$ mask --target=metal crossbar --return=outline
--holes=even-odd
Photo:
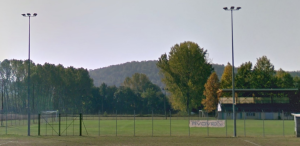
[[[72,122],[67,126],[61,134],[63,134],[69,127],[69,126],[73,125],[71,124],[75,122],[73,121],[77,119],[76,117],[75,119],[73,118]]]
[[[87,134],[88,136],[88,133],[86,127],[84,123],[84,121],[82,121],[83,124]]]
[[[46,117],[41,117],[46,121],[46,125],[49,125],[52,129],[53,130],[58,134],[58,132],[53,128],[55,127],[51,126],[55,124],[49,124],[49,122],[44,118]]]

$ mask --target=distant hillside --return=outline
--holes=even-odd
[[[165,85],[161,82],[161,78],[159,74],[159,70],[156,66],[156,60],[151,60],[153,61],[143,61],[139,62],[135,61],[124,63],[125,64],[114,65],[106,67],[93,70],[89,70],[89,71],[91,78],[93,78],[95,86],[100,86],[103,82],[109,85],[113,85],[120,86],[126,77],[130,77],[135,73],[142,73],[147,75],[151,81],[153,83],[159,86],[159,87],[163,87]],[[213,66],[219,78],[220,79],[224,69],[224,65],[213,64]]]
[[[156,66],[156,62],[158,61],[144,61],[140,62],[132,61],[133,62],[128,62],[123,64],[115,65],[110,66],[89,71],[91,78],[93,78],[95,86],[100,86],[103,82],[109,85],[113,85],[120,86],[126,77],[130,77],[135,73],[142,73],[147,75],[151,81],[153,83],[161,87],[163,87],[163,85],[160,80],[159,73],[158,75],[159,70]]]
[[[293,77],[297,76],[300,77],[300,71],[288,71],[291,75]]]
[[[120,86],[126,77],[130,77],[135,73],[142,73],[147,75],[151,81],[152,82],[160,87],[163,87],[164,85],[161,81],[160,75],[159,74],[159,70],[156,66],[156,60],[153,60],[149,61],[143,61],[139,62],[135,61],[125,63],[117,65],[113,65],[106,67],[93,70],[89,70],[89,71],[91,78],[93,78],[95,86],[100,86],[103,82],[107,84],[108,85],[113,85]],[[218,76],[220,81],[225,66],[222,64],[213,64],[214,69]],[[293,77],[298,76],[300,77],[300,71],[293,71],[289,72]],[[236,67],[235,72],[236,73],[237,72],[237,68]]]

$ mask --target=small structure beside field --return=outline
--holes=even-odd
[[[293,100],[300,100],[300,98],[295,96],[295,92],[299,89],[235,89],[236,95],[235,99],[235,103],[236,119],[264,119],[271,120],[290,119],[290,120],[294,118],[290,113],[295,113],[300,112],[300,108],[298,104],[294,104]],[[224,93],[227,94],[232,92],[232,89],[221,89],[221,96],[219,100],[221,107],[221,111],[218,112],[218,119],[232,119],[232,105],[233,101],[232,97],[224,97],[222,96]],[[237,96],[241,94],[241,97]]]

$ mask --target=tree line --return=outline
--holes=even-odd
[[[159,73],[159,69],[156,65],[158,61],[159,60],[149,60],[147,61],[136,61],[128,62],[124,63],[96,69],[90,70],[89,71],[90,76],[93,80],[95,86],[99,86],[103,83],[105,83],[110,86],[114,85],[118,87],[121,86],[126,77],[131,76],[135,73],[142,73],[148,76],[149,80],[160,87],[164,87],[165,85],[161,80],[162,76]],[[221,78],[226,64],[216,64],[212,63],[212,66],[217,75],[220,80]],[[300,71],[285,71],[288,73],[292,75],[292,77],[299,76],[300,76]],[[235,68],[235,73],[237,73],[237,65]]]
[[[235,80],[234,81],[235,88],[240,89],[280,89],[295,88],[300,89],[300,78],[297,76],[294,77],[289,73],[281,69],[277,71],[274,70],[274,66],[271,62],[266,56],[261,56],[263,57],[258,58],[256,64],[253,66],[251,62],[246,62],[239,66],[237,71],[234,76]],[[219,89],[232,89],[232,67],[230,63],[228,63],[225,68],[222,76],[220,82],[215,73],[211,74],[205,85],[205,89],[204,94],[206,97],[202,102],[204,109],[210,112],[216,109],[216,107],[219,101],[220,96],[230,97],[232,93],[218,93]],[[235,96],[246,97],[250,97],[254,96],[259,97],[268,97],[275,96],[280,98],[288,97],[289,99],[290,106],[293,106],[296,111],[300,110],[299,109],[299,101],[298,97],[300,97],[299,91],[295,93],[273,93],[255,92],[256,95],[247,93],[242,92],[238,94],[236,92]]]
[[[127,77],[122,85],[118,87],[114,86],[109,86],[104,83],[97,87],[93,85],[93,80],[90,78],[88,70],[83,68],[65,67],[61,65],[57,65],[46,63],[43,65],[30,62],[30,110],[35,113],[38,113],[42,111],[59,110],[60,112],[73,113],[80,113],[78,112],[91,113],[106,112],[111,113],[117,110],[125,112],[125,111],[132,112],[137,109],[137,112],[146,113],[151,110],[155,110],[158,112],[163,112],[165,105],[167,109],[170,109],[170,105],[167,99],[161,90],[161,88],[151,82],[145,74],[134,74],[131,78]],[[1,83],[0,87],[1,91],[1,109],[16,113],[27,112],[28,108],[28,61],[18,60],[12,59],[14,60],[3,60],[0,64],[0,79]]]
[[[42,65],[31,62],[20,60],[4,60],[0,63],[1,99],[1,109],[14,112],[26,112],[28,108],[27,93],[28,95],[28,66],[30,62],[30,111],[37,113],[42,111],[57,110],[68,113],[76,113],[80,112],[89,113],[112,113],[117,111],[125,113],[131,113],[135,110],[138,113],[144,114],[149,113],[153,110],[157,113],[163,113],[167,110],[188,111],[197,111],[202,108],[210,112],[214,110],[218,101],[218,89],[232,88],[232,67],[229,62],[225,67],[219,80],[219,75],[222,65],[213,65],[209,60],[207,51],[194,42],[183,42],[172,47],[169,53],[162,54],[158,61],[150,61],[147,65],[155,63],[151,70],[154,70],[164,86],[158,85],[152,82],[146,74],[140,73],[133,73],[125,77],[122,81],[119,86],[107,84],[103,82],[95,86],[93,80],[90,76],[92,72],[83,68],[65,67],[61,64],[57,65],[46,63]],[[244,62],[235,72],[235,87],[242,89],[283,88],[300,88],[300,78],[297,76],[293,77],[290,73],[281,69],[275,71],[274,66],[266,56],[259,57],[254,67],[251,62]],[[292,102],[296,104],[300,102],[295,97]],[[145,66],[142,70],[149,70]],[[240,96],[247,96],[243,92]],[[261,93],[264,97],[268,94]],[[118,72],[117,68],[114,72]],[[223,94],[225,97],[229,95]],[[133,62],[137,65],[139,63]]]
[[[173,46],[168,54],[162,54],[157,63],[161,73],[163,76],[162,80],[165,84],[168,89],[169,87],[170,96],[169,96],[172,108],[179,110],[190,111],[197,111],[200,109],[204,109],[210,112],[216,109],[219,99],[220,94],[217,93],[219,89],[232,89],[232,67],[230,63],[226,65],[220,80],[208,58],[207,51],[202,48],[196,43],[187,41]],[[254,67],[251,62],[246,62],[239,66],[234,75],[235,80],[234,84],[235,88],[244,89],[255,89],[298,88],[299,90],[300,80],[299,76],[292,77],[291,74],[281,69],[275,71],[274,66],[266,56],[259,57]],[[299,104],[299,91],[296,94],[290,95],[290,104]],[[263,97],[264,96],[269,96],[273,93],[257,93],[257,96]],[[275,96],[283,97],[288,96],[283,93]],[[250,96],[245,93],[239,93],[239,96]],[[221,96],[231,96],[231,93],[225,93]]]
[[[78,68],[70,67],[66,68],[61,65],[57,65],[46,63],[43,65],[34,63],[31,60],[30,65],[30,108],[32,112],[37,112],[49,110],[56,110],[73,112],[77,112],[81,111],[85,109],[85,103],[89,101],[85,100],[91,96],[91,91],[93,86],[93,82],[89,75],[87,70],[82,68]],[[28,109],[28,99],[27,101],[28,94],[28,61],[18,60],[12,59],[14,60],[5,60],[1,62],[0,67],[0,75],[2,99],[2,109],[7,111],[20,112],[26,112]]]

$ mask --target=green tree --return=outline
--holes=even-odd
[[[170,100],[174,109],[185,110],[187,111],[191,108],[197,108],[201,106],[201,101],[203,97],[204,84],[206,83],[207,79],[213,70],[212,65],[208,61],[207,55],[207,51],[199,47],[197,43],[191,42],[182,42],[184,43],[177,44],[172,47],[168,55],[166,54],[162,54],[157,63],[159,69],[163,76],[162,81],[165,83],[169,93],[171,93]]]
[[[144,112],[150,109],[150,110],[153,109],[157,111],[161,111],[163,108],[161,107],[165,106],[163,104],[165,97],[166,96],[162,93],[160,88],[156,85],[151,82],[145,74],[134,73],[131,78],[127,76],[123,83],[123,86],[131,89],[136,94],[137,98],[136,103],[135,101],[136,107],[140,107],[139,110],[144,111]],[[166,101],[166,107],[169,107],[169,103],[167,98]],[[121,94],[124,95],[126,94]]]
[[[127,77],[125,79],[122,85],[125,87],[129,87],[131,89],[135,92],[137,93],[141,93],[145,91],[148,88],[153,88],[153,90],[157,91],[155,92],[160,91],[160,88],[156,85],[153,84],[145,74],[144,74],[137,73],[133,74],[131,78]]]
[[[294,87],[300,89],[300,77],[297,76],[293,78],[294,83]],[[298,92],[299,92],[299,91],[298,90]]]
[[[118,111],[131,111],[135,110],[135,102],[137,101],[137,97],[135,93],[128,87],[121,86],[118,90],[114,93],[115,109],[118,109]]]
[[[251,88],[251,84],[252,72],[252,64],[249,60],[249,62],[243,63],[238,69],[238,71],[236,75],[236,87],[242,89],[247,89]]]
[[[107,85],[104,83],[102,83],[99,88],[101,88],[99,90],[101,97],[101,112],[104,112],[104,102],[107,97],[106,98],[107,94],[106,96],[107,90],[106,92],[107,88]]]
[[[219,100],[218,99],[218,94],[217,92],[219,89],[220,84],[219,81],[217,74],[214,72],[213,72],[208,79],[205,85],[205,90],[204,90],[203,94],[206,98],[204,100],[203,98],[201,103],[203,104],[204,108],[207,112],[211,112],[216,109]]]
[[[277,86],[280,88],[290,88],[294,87],[294,81],[292,76],[291,75],[280,68],[276,73],[277,82]]]
[[[256,63],[254,67],[253,73],[252,82],[251,84],[252,88],[275,88],[276,86],[276,78],[274,78],[275,71],[274,70],[274,66],[266,56],[261,56],[263,57],[258,58]]]

